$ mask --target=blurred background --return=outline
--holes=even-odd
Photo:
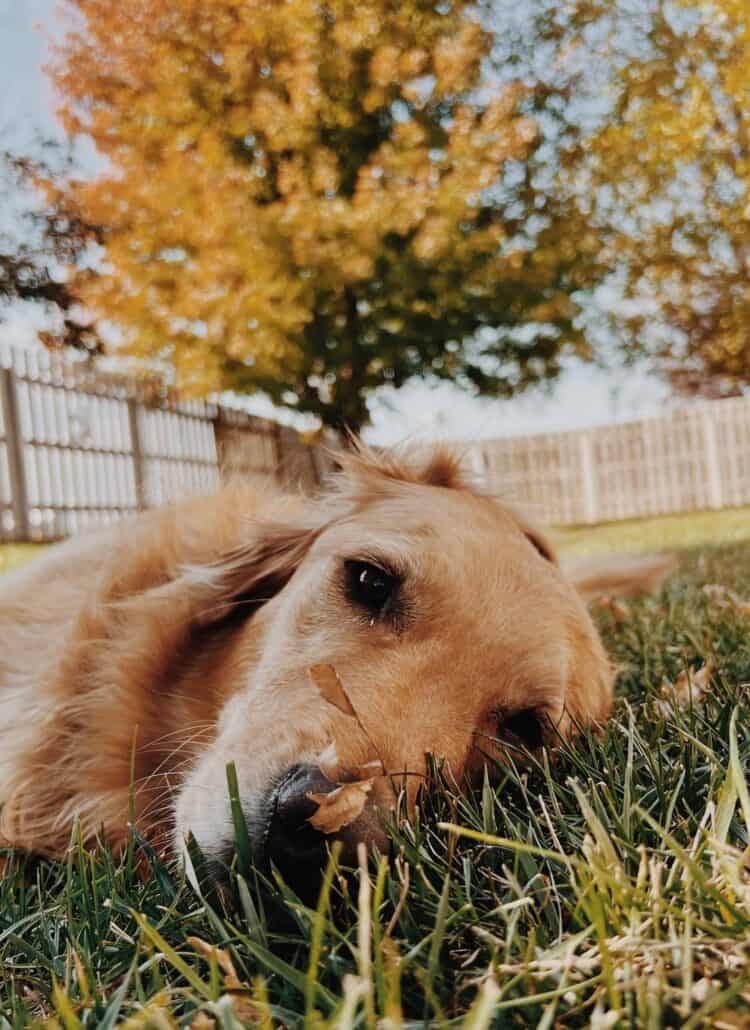
[[[27,544],[55,540],[188,492],[211,488],[230,470],[288,485],[316,486],[331,464],[327,451],[352,430],[378,446],[404,439],[463,441],[471,467],[491,488],[554,527],[568,549],[671,546],[748,536],[750,495],[750,285],[750,25],[744,0],[490,0],[481,3],[368,0],[118,0],[0,0],[0,542],[0,563],[26,559]]]

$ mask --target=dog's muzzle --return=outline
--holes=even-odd
[[[311,765],[295,765],[287,771],[275,789],[274,800],[265,837],[265,858],[277,867],[289,884],[296,889],[317,886],[327,859],[326,837],[310,825],[309,820],[317,808],[317,803],[310,798],[310,794],[328,794],[338,785],[329,779],[317,768]]]
[[[273,791],[269,818],[264,838],[263,857],[278,869],[285,880],[303,900],[315,902],[323,873],[328,860],[329,846],[336,840],[343,844],[341,858],[345,864],[356,864],[358,844],[363,843],[370,849],[374,847],[383,852],[388,852],[389,840],[383,829],[382,811],[377,806],[369,807],[350,824],[334,835],[326,835],[315,829],[309,821],[319,806],[309,795],[326,795],[337,789],[341,785],[331,780],[317,767],[309,764],[296,764],[285,772]]]

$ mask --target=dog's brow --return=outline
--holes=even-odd
[[[363,548],[343,555],[343,562],[359,562],[373,565],[398,578],[404,578],[407,572],[406,563],[402,558],[397,558],[375,549],[371,550]]]

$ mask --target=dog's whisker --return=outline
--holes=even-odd
[[[159,745],[177,736],[183,736],[186,732],[195,731],[211,734],[215,732],[215,724],[207,720],[182,726],[160,736],[151,739],[142,745],[138,745],[138,750],[143,751],[154,750]]]

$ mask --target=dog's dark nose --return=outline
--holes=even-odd
[[[278,868],[286,880],[301,894],[316,895],[321,872],[327,860],[326,837],[313,828],[308,821],[319,806],[307,795],[330,793],[338,785],[329,779],[316,767],[309,765],[298,765],[291,768],[285,775],[277,791],[275,805],[268,832],[266,847],[267,856]]]

